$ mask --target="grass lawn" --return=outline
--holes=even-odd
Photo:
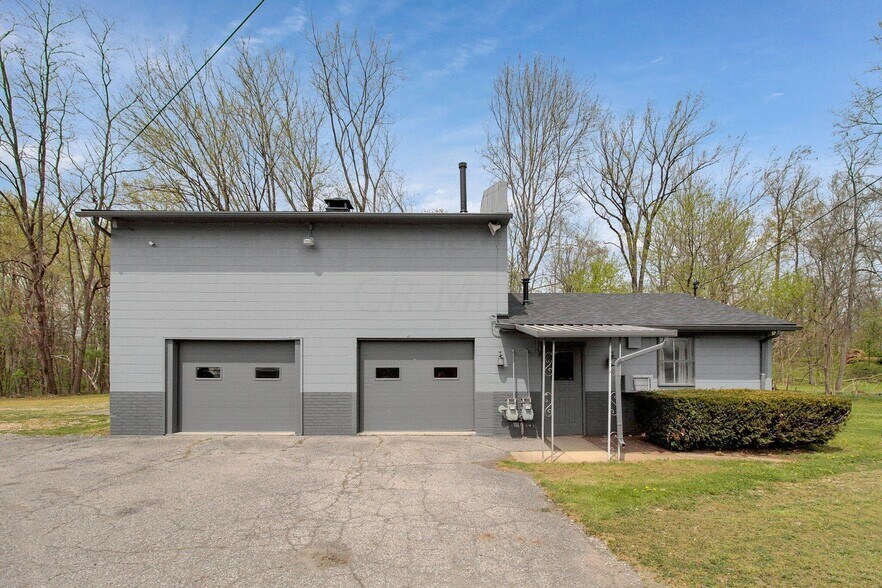
[[[815,451],[781,453],[787,462],[681,460],[579,465],[557,464],[541,465],[504,462],[505,466],[530,472],[555,502],[584,525],[588,533],[603,538],[618,556],[651,573],[657,580],[677,586],[823,586],[831,584],[882,586],[882,397],[854,398],[853,413],[845,429],[827,446]]]
[[[70,434],[101,435],[109,433],[109,395],[86,395],[78,396],[0,399],[0,434],[43,435],[66,435]]]

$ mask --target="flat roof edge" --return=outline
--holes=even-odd
[[[308,223],[399,224],[484,224],[490,222],[508,223],[512,217],[511,213],[375,213],[349,212],[245,211],[160,211],[84,209],[76,212],[77,216],[83,218],[100,218],[108,220],[129,220],[139,222],[214,223]]]

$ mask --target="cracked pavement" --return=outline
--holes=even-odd
[[[526,584],[537,586],[640,586],[640,576],[556,509],[527,475],[495,469],[494,463],[509,451],[534,449],[537,441],[479,437],[363,436],[344,437],[228,436],[176,436],[164,437],[79,437],[55,438],[0,436],[0,586],[230,585],[355,586],[478,586]]]

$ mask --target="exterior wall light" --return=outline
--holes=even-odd
[[[308,236],[303,239],[303,245],[307,247],[311,248],[315,247],[315,239],[313,235],[313,231],[314,227],[312,223],[309,226],[309,232]]]
[[[505,359],[503,354],[502,351],[500,351],[497,358],[497,367],[501,368],[505,366]]]

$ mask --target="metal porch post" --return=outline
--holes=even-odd
[[[545,436],[546,386],[546,379],[545,375],[546,371],[546,343],[543,338],[542,343],[541,387],[542,408],[541,417],[542,460],[545,461]]]
[[[608,460],[611,460],[611,448],[612,426],[612,412],[613,408],[612,393],[612,377],[613,369],[612,346],[612,338],[610,337],[608,341],[608,421],[607,450],[608,456]]]

